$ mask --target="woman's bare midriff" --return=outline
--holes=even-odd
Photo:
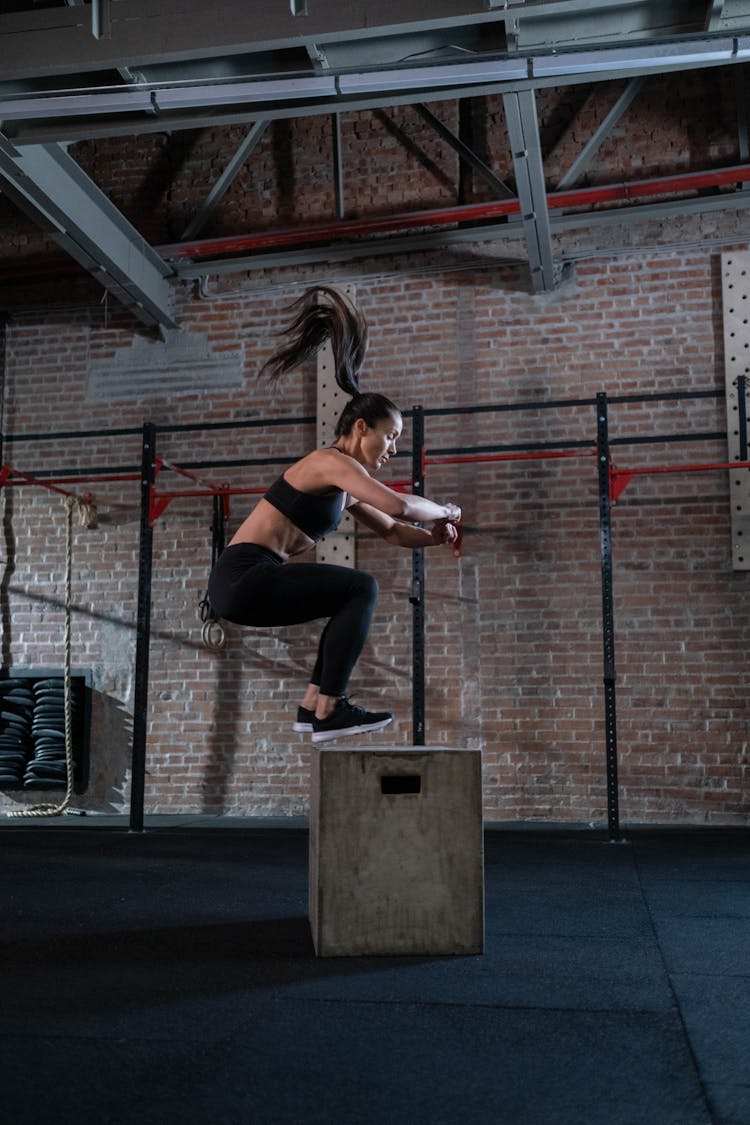
[[[262,498],[253,510],[243,522],[231,540],[229,546],[241,543],[252,543],[274,552],[285,561],[291,557],[309,550],[315,542],[302,532],[266,500]]]

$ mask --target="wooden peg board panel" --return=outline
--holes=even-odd
[[[740,432],[741,410],[748,419],[748,389],[750,385],[750,252],[743,251],[722,254],[722,284],[728,447],[728,461],[740,460]],[[750,570],[750,469],[730,470],[730,498],[733,570]],[[746,377],[746,392],[742,404],[738,400],[737,378],[742,375]]]
[[[318,352],[317,367],[317,442],[318,448],[332,445],[335,439],[334,433],[336,422],[350,396],[340,389],[335,380],[335,372],[331,347],[328,343]],[[319,542],[316,548],[316,561],[352,567],[356,567],[356,541],[353,518],[347,514],[336,531]],[[356,290],[353,285],[338,286],[351,300],[355,300]]]

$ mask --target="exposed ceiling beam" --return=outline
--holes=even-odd
[[[0,82],[61,79],[115,70],[125,74],[145,68],[151,78],[163,78],[153,68],[189,66],[199,78],[201,65],[213,60],[237,63],[264,74],[301,72],[312,58],[317,65],[348,66],[397,65],[430,52],[409,38],[436,36],[432,49],[450,50],[452,44],[463,44],[466,55],[518,50],[518,29],[525,33],[519,43],[524,52],[564,51],[599,46],[619,48],[647,41],[721,32],[738,34],[750,30],[749,0],[658,0],[505,0],[496,6],[487,0],[407,0],[350,0],[315,0],[303,16],[294,15],[290,4],[257,0],[167,0],[97,0],[87,5],[68,0],[67,6],[0,13]]]
[[[109,0],[92,0],[90,9],[91,15],[91,31],[95,38],[100,38],[111,30]],[[129,83],[136,81],[136,77],[128,66],[122,65],[116,68],[124,82]],[[65,4],[69,7],[83,7],[85,0],[65,0]],[[107,4],[106,9],[101,5]]]
[[[330,69],[330,64],[324,50],[316,43],[306,43],[306,49],[307,53],[315,69]]]
[[[175,262],[175,271],[181,279],[186,280],[319,263],[345,262],[371,258],[465,246],[467,266],[472,263],[470,248],[485,242],[498,243],[517,243],[521,234],[519,226],[493,223],[465,228],[454,228],[435,232],[381,239],[374,242],[357,241],[326,246],[324,250],[307,248],[184,262]],[[572,214],[550,214],[552,235],[560,234],[568,230],[620,226],[625,229],[640,222],[663,221],[681,215],[698,215],[725,210],[744,211],[750,209],[750,189],[706,198],[692,198],[640,205],[631,208]],[[626,247],[630,253],[638,254],[638,247],[629,242]],[[610,255],[617,248],[608,244],[605,252]],[[525,260],[519,256],[513,259],[521,263]]]
[[[630,106],[642,87],[644,79],[640,76],[631,80],[613,106],[585,144],[583,148],[568,170],[558,183],[558,190],[563,190],[573,186],[584,173],[594,158],[601,144],[609,136],[616,125]]]
[[[472,150],[441,122],[439,118],[425,105],[418,103],[413,107],[421,117],[458,153],[459,157],[484,179],[499,197],[513,197],[513,193]]]
[[[743,37],[695,40],[685,43],[654,43],[626,48],[544,53],[532,56],[461,60],[442,64],[339,73],[319,68],[309,75],[226,82],[136,85],[5,96],[0,88],[0,120],[16,145],[195,128],[336,112],[352,112],[395,105],[498,93],[521,92],[533,89],[741,63],[750,61],[750,35]]]
[[[83,172],[75,161],[60,146],[31,146],[17,151],[4,138],[0,150],[0,177],[3,192],[10,198],[78,262],[91,272],[102,286],[111,292],[141,320],[150,326],[177,327],[170,310],[171,288],[168,279],[175,274]]]
[[[523,227],[526,242],[534,292],[552,292],[556,284],[546,192],[535,100],[533,90],[518,94],[508,94],[503,98]]]
[[[750,12],[750,0],[724,0],[723,6],[719,22],[721,31],[731,31],[736,30],[741,25],[746,25]]]
[[[423,105],[416,110],[492,185],[497,197],[516,206],[503,223],[508,238],[526,239],[535,290],[550,290],[555,284],[551,229],[534,101],[536,88],[734,64],[750,59],[750,0],[429,0],[356,0],[344,5],[335,0],[200,0],[65,0],[57,5],[0,15],[0,124],[18,149],[0,143],[7,194],[146,322],[170,326],[168,267],[143,241],[63,151],[38,142],[195,128],[212,124],[256,123],[184,233],[191,238],[201,228],[254,146],[250,138],[261,122],[326,112],[337,124],[340,113],[491,93],[503,95],[509,123],[519,199],[514,199],[504,184]],[[560,186],[578,177],[629,102],[626,93],[592,137]],[[338,218],[343,217],[343,171],[333,129]],[[116,69],[126,85],[92,88],[93,83],[111,80]],[[741,146],[747,149],[747,130],[738,118]],[[51,92],[52,84],[79,87]]]
[[[707,9],[705,23],[705,30],[710,31],[719,29],[721,24],[721,20],[724,13],[725,4],[725,0],[707,0]]]
[[[248,158],[257,146],[268,128],[269,121],[261,120],[252,126],[223,171],[210,190],[204,202],[191,220],[182,235],[183,240],[192,239],[201,231]]]
[[[199,243],[161,246],[155,248],[161,260],[167,260],[179,278],[185,280],[302,265],[350,261],[465,246],[467,264],[483,242],[522,244],[522,230],[519,224],[499,222],[494,218],[519,212],[518,200],[458,206],[402,216],[381,217],[329,225],[327,233],[315,226],[307,231],[291,230],[205,240]],[[626,184],[613,185],[549,194],[550,225],[553,236],[575,228],[595,230],[601,227],[627,227],[647,221],[664,221],[678,215],[699,215],[728,210],[742,212],[750,208],[749,189],[702,194],[708,187],[726,186],[732,183],[750,183],[750,165],[728,169],[691,173]],[[593,211],[584,209],[566,213],[565,208],[614,200],[651,199],[666,192],[677,190],[699,192],[687,197]],[[441,226],[436,230],[377,238],[374,242],[357,236],[347,241],[346,234],[360,235],[366,228],[374,227],[381,235],[407,227]],[[62,276],[67,272],[64,262],[34,263],[33,274],[47,277]],[[29,276],[32,266],[0,270],[2,282]],[[630,242],[620,247],[636,254],[639,247]],[[511,258],[519,263],[525,260],[515,248]],[[615,247],[608,242],[605,253],[615,252]],[[469,221],[470,226],[444,226]],[[0,152],[4,142],[0,135]]]
[[[90,8],[78,6],[18,12],[0,16],[0,80],[60,75],[130,66],[151,66],[163,63],[231,55],[305,48],[310,45],[410,34],[432,29],[503,23],[505,12],[488,10],[483,0],[431,0],[428,6],[421,0],[352,0],[344,5],[338,0],[315,0],[305,17],[294,16],[290,4],[265,0],[216,0],[208,6],[204,0],[173,0],[157,4],[152,0],[119,0],[111,6],[111,31],[109,37],[96,39],[92,34]]]
[[[430,210],[315,224],[302,228],[291,228],[163,246],[156,248],[181,277],[191,277],[272,266],[373,256],[469,241],[500,240],[520,241],[524,235],[520,222],[507,221],[521,217],[520,199],[456,205]],[[567,229],[619,225],[678,214],[699,214],[722,210],[744,210],[750,200],[750,190],[719,190],[750,182],[750,165],[738,166],[551,193],[547,197],[550,229],[555,233]],[[654,198],[677,192],[693,193],[689,196],[652,203]],[[614,202],[630,204],[626,207],[592,210],[595,206]],[[400,231],[411,231],[433,227],[433,233],[395,235]],[[374,242],[360,237],[367,234],[380,236]],[[719,192],[713,195],[702,194],[710,190]]]

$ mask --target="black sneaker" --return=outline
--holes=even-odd
[[[391,723],[393,716],[387,712],[372,713],[350,703],[345,696],[338,700],[332,713],[325,719],[312,718],[312,742],[327,741],[345,735],[359,734],[381,729]]]
[[[297,710],[297,716],[292,728],[295,732],[306,733],[311,733],[313,730],[314,711],[299,706]]]

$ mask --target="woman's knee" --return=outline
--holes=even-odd
[[[373,576],[366,572],[354,570],[352,574],[354,591],[367,601],[374,604],[377,599],[379,588],[378,582]]]

